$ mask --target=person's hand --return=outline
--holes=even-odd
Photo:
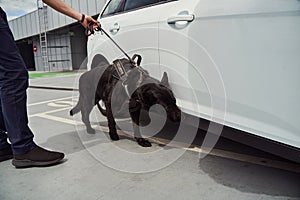
[[[81,24],[86,28],[88,27],[88,23],[91,22],[93,22],[93,29],[94,29],[100,26],[100,22],[96,21],[96,20],[89,16],[85,16],[84,20]]]

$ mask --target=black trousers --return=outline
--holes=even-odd
[[[6,13],[5,13],[0,6],[0,150],[5,148],[10,145],[7,141],[7,137],[11,144],[14,154],[22,154],[27,152],[36,147],[36,145],[33,141],[33,134],[28,126],[27,105],[27,96],[26,91],[28,87],[28,71],[16,45],[7,21]]]

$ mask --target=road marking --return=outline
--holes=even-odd
[[[54,115],[49,115],[48,116],[49,112],[48,113],[44,112],[45,113],[41,113],[35,114],[35,117],[39,117],[52,120],[55,121],[56,121],[72,125],[85,125],[81,122],[79,122],[74,120],[61,117],[53,116]],[[56,109],[59,110],[64,110],[62,109]],[[64,109],[66,109],[65,107]]]
[[[47,104],[48,106],[53,107],[66,107],[73,106],[73,102],[71,101],[53,101],[55,102],[51,102]]]
[[[274,160],[256,156],[254,156],[227,151],[219,149],[214,149],[209,152],[206,151],[200,148],[195,146],[196,147],[183,148],[186,149],[186,150],[196,152],[200,154],[201,153],[208,154],[212,156],[215,156],[230,159],[249,163],[263,166],[268,167],[279,169],[300,173],[300,165],[291,163]],[[159,138],[150,138],[155,142],[163,145],[171,143],[170,142],[170,140],[163,139]],[[185,144],[180,142],[176,142],[176,143],[176,144],[171,146],[175,147],[180,148],[187,145]]]
[[[47,115],[50,113],[54,112],[58,110],[64,110],[62,109],[57,109],[57,110],[41,113],[35,114],[34,117],[39,117],[52,120],[55,121],[64,123],[72,125],[80,125],[84,126],[84,123],[80,121],[65,118],[51,115]],[[101,126],[95,125],[97,126],[91,126],[94,128],[98,130],[101,130],[107,132],[109,131],[108,127]]]
[[[38,117],[44,114],[49,114],[58,112],[68,110],[72,108],[70,107],[63,107],[65,108],[61,108],[57,109],[44,112],[33,114],[28,116],[29,118],[34,117]]]
[[[73,98],[77,98],[78,97],[69,96],[71,97],[67,97],[55,99],[44,101],[39,102],[35,103],[28,104],[27,106],[29,107],[30,106],[34,106],[44,104],[50,103],[56,101],[63,101],[64,100]]]

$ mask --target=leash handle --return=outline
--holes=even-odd
[[[85,34],[86,36],[90,36],[90,35],[94,34],[94,30],[92,26],[93,25],[90,21],[88,24],[88,25],[85,30]]]
[[[93,28],[94,24],[93,22],[89,22],[87,28],[86,26],[85,35],[88,36],[89,36],[95,33],[95,31],[101,31],[101,25],[99,25],[95,28]]]

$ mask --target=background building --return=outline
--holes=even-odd
[[[84,28],[76,21],[62,14],[43,4],[41,0],[37,0],[37,10],[34,11],[23,16],[9,21],[10,27],[13,33],[18,47],[28,69],[28,70],[45,71],[59,71],[74,70],[78,69],[86,57],[87,56],[86,47],[87,38],[84,33]],[[68,5],[82,13],[92,16],[97,17],[105,3],[105,0],[64,0]]]

